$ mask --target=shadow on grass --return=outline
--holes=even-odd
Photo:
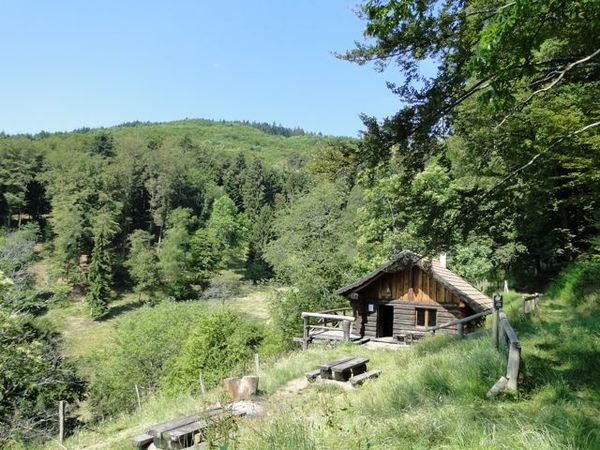
[[[146,305],[148,303],[140,299],[135,301],[124,303],[110,307],[110,308],[106,315],[103,316],[101,320],[105,321],[113,319],[123,314],[140,308]]]

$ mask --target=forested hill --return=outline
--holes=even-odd
[[[340,140],[273,124],[246,122],[219,122],[204,120],[183,120],[158,124],[134,122],[107,129],[82,129],[67,133],[45,133],[0,137],[0,221],[6,229],[20,229],[24,225],[37,227],[47,242],[46,248],[51,258],[53,274],[86,291],[93,315],[100,316],[105,312],[111,288],[134,281],[142,292],[153,291],[159,283],[174,298],[188,298],[204,285],[211,273],[232,263],[243,264],[250,279],[261,279],[271,275],[262,255],[273,213],[309,188],[310,174],[303,168],[318,149]],[[18,303],[31,303],[31,299],[14,299]]]
[[[274,123],[266,123],[246,121],[217,121],[202,119],[186,119],[175,121],[157,123],[136,121],[128,122],[108,128],[100,128],[94,129],[85,127],[69,132],[60,132],[50,133],[43,131],[33,135],[10,135],[0,132],[0,138],[26,138],[36,141],[42,141],[51,146],[67,145],[73,148],[83,148],[90,135],[108,131],[118,142],[145,144],[151,147],[171,142],[178,142],[185,138],[192,140],[197,145],[214,150],[222,150],[226,152],[254,152],[275,163],[281,163],[296,155],[305,155],[313,151],[324,138],[322,134],[307,132],[300,127],[290,128]]]

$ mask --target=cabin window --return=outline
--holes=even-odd
[[[437,310],[428,308],[416,308],[416,326],[423,327],[427,326],[430,327],[436,325],[436,320]]]

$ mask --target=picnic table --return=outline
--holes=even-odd
[[[362,384],[365,380],[379,376],[380,372],[377,370],[367,371],[368,358],[360,357],[343,357],[322,364],[316,369],[305,374],[309,382],[316,380],[319,376],[324,380],[332,380],[343,382],[349,382],[353,385]]]
[[[161,449],[177,450],[187,448],[199,443],[203,440],[202,432],[209,424],[210,419],[224,415],[227,411],[222,408],[213,408],[200,413],[180,417],[170,421],[154,425],[145,431],[146,432],[133,438],[131,442],[133,446],[141,450],[148,448],[153,443],[156,448]],[[228,411],[233,417],[242,415],[243,414],[235,411]]]

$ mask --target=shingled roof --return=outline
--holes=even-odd
[[[428,273],[435,279],[453,292],[473,309],[478,312],[491,308],[493,303],[491,299],[465,280],[450,270],[442,266],[438,260],[431,260],[408,250],[404,250],[396,254],[393,258],[377,269],[371,272],[355,282],[336,291],[337,294],[346,296],[368,285],[386,273],[394,273],[413,266],[418,266],[424,271]]]

